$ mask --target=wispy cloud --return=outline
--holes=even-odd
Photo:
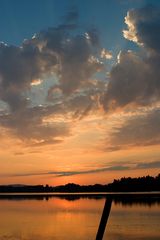
[[[160,161],[153,161],[155,162],[151,162],[147,163],[149,162],[145,163],[141,163],[137,164],[137,168],[140,169],[144,169],[155,168],[159,168],[160,170]]]
[[[23,173],[10,175],[10,176],[15,177],[19,177],[36,176],[49,175],[53,175],[55,177],[60,177],[76,175],[90,174],[102,172],[113,171],[121,171],[130,169],[126,166],[122,166],[118,165],[116,166],[114,166],[94,169],[83,171],[55,171],[35,173],[36,172],[32,173]]]
[[[127,162],[122,165],[117,165],[113,164],[113,166],[101,168],[93,169],[82,171],[77,170],[73,171],[57,171],[43,172],[25,173],[13,174],[9,176],[12,177],[22,177],[37,176],[50,175],[54,177],[66,177],[76,175],[82,175],[98,173],[105,172],[123,171],[132,170],[143,169],[160,168],[160,161],[151,161],[153,162],[145,163],[135,163],[137,164],[129,163],[131,164],[127,163]]]

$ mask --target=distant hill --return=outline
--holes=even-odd
[[[20,184],[11,184],[6,186],[13,187],[24,187],[28,185]]]
[[[39,185],[25,185],[21,184],[5,185],[0,185],[0,193],[26,193],[51,192],[60,192],[71,193],[76,192],[74,193],[81,192],[135,192],[156,191],[160,191],[160,175],[159,173],[156,177],[148,176],[133,178],[130,177],[126,178],[124,177],[118,180],[115,180],[111,183],[104,185],[99,184],[89,185],[80,185],[72,183],[69,183],[65,185],[57,186],[53,186],[45,185],[47,186]]]

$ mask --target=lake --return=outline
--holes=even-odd
[[[18,197],[4,196],[0,198],[0,211],[1,215],[0,220],[0,240],[61,240],[89,240],[95,239],[105,201],[105,196],[85,196],[71,195],[69,196],[38,196],[26,197],[28,196]],[[149,201],[147,200],[123,200],[125,201],[117,200],[113,200],[109,218],[103,239],[112,240],[160,240],[160,199],[154,198]]]

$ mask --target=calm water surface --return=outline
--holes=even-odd
[[[47,198],[43,198],[29,199],[22,198],[13,199],[0,199],[0,240],[58,240],[91,240],[95,238],[101,215],[105,200],[103,197],[98,199],[90,198],[63,198],[55,197]],[[107,240],[160,240],[160,202],[154,200],[152,203],[142,202],[129,203],[123,202],[115,202],[113,201],[110,215],[104,237]]]

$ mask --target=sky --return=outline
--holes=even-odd
[[[122,177],[136,177],[144,175],[158,175],[160,168],[160,64],[160,2],[155,0],[60,0],[27,0],[0,0],[0,7],[0,155],[0,184],[40,184],[59,185],[71,182],[83,184],[107,183]]]

